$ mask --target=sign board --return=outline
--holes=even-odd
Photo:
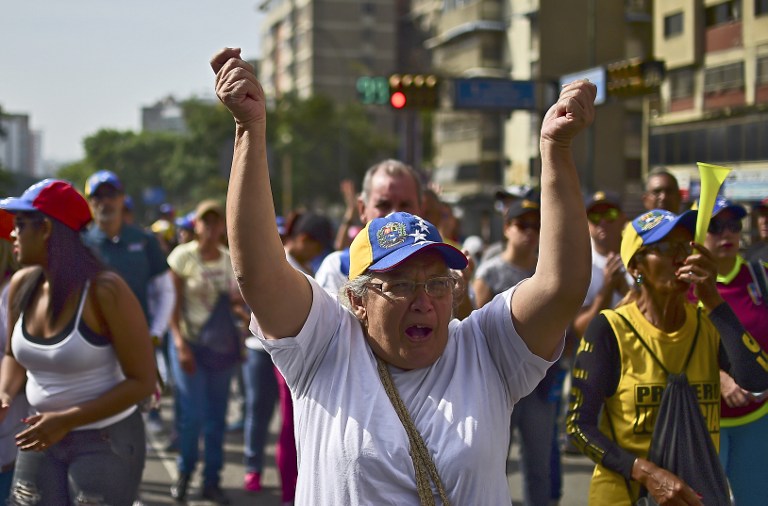
[[[453,109],[507,110],[536,110],[536,104],[535,81],[517,81],[493,78],[457,78],[452,81],[454,86]]]
[[[734,170],[728,176],[723,185],[724,188],[723,193],[726,198],[738,201],[760,201],[768,195],[768,170]]]
[[[597,93],[594,104],[599,105],[605,102],[606,94],[606,72],[604,67],[595,67],[593,68],[561,76],[559,81],[560,87],[580,79],[587,79],[597,87]]]

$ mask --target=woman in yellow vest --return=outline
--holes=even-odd
[[[678,215],[657,209],[645,213],[627,224],[622,238],[621,258],[635,281],[635,287],[616,309],[604,311],[591,322],[579,347],[575,363],[567,430],[574,444],[596,463],[589,495],[589,505],[618,505],[635,503],[641,484],[658,504],[697,505],[708,502],[675,474],[652,463],[647,458],[659,405],[668,373],[685,372],[694,391],[714,444],[718,448],[720,407],[719,370],[723,368],[741,384],[751,390],[763,390],[768,380],[766,354],[757,346],[751,352],[748,345],[754,344],[716,288],[716,268],[711,252],[692,241],[697,212],[691,211]],[[701,313],[686,298],[690,285],[705,309]]]

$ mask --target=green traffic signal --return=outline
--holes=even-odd
[[[377,76],[362,76],[357,79],[356,87],[360,102],[367,105],[386,105],[389,101],[389,85],[385,77]]]

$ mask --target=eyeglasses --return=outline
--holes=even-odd
[[[668,256],[672,258],[678,258],[681,256],[686,258],[692,254],[693,248],[691,244],[687,242],[660,242],[644,247],[643,251],[647,252],[652,252],[662,256]]]
[[[619,218],[620,212],[617,208],[610,208],[602,212],[591,212],[587,214],[588,220],[592,223],[596,225],[600,223],[603,220],[610,223]]]
[[[513,221],[512,225],[522,231],[532,230],[539,233],[541,227],[540,223],[527,222],[517,221]]]
[[[90,198],[94,200],[111,199],[115,198],[121,194],[121,192],[115,188],[111,187],[107,185],[104,185],[95,192],[90,195]]]
[[[375,283],[369,283],[366,285],[376,288],[386,295],[393,298],[402,299],[410,297],[414,294],[418,286],[423,286],[427,295],[434,298],[441,298],[452,292],[456,286],[456,279],[450,276],[432,277],[424,282],[416,282],[412,280],[396,280],[387,282]]]
[[[740,219],[722,220],[718,220],[716,219],[711,221],[708,227],[708,233],[715,235],[721,234],[727,230],[734,233],[741,232],[743,227],[742,223]]]

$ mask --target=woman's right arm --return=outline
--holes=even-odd
[[[20,295],[19,288],[28,282],[31,269],[23,269],[14,274],[10,282],[7,306],[0,310],[7,311],[5,351],[0,368],[0,423],[5,417],[12,401],[24,385],[26,378],[26,369],[18,363],[13,355],[11,344],[13,330],[20,315],[18,308],[19,304],[17,300]]]
[[[265,337],[275,339],[297,335],[307,319],[312,301],[312,291],[306,278],[288,264],[277,229],[266,155],[266,108],[264,92],[250,65],[240,58],[240,49],[226,48],[215,55],[210,62],[216,76],[216,94],[231,112],[236,124],[235,145],[227,197],[227,229],[233,270],[244,299],[252,311]]]
[[[574,364],[567,422],[567,432],[571,441],[583,453],[596,463],[629,478],[635,456],[621,447],[598,428],[599,415],[605,399],[615,393],[620,377],[620,357],[615,335],[606,317],[600,314],[593,319],[579,345]]]

